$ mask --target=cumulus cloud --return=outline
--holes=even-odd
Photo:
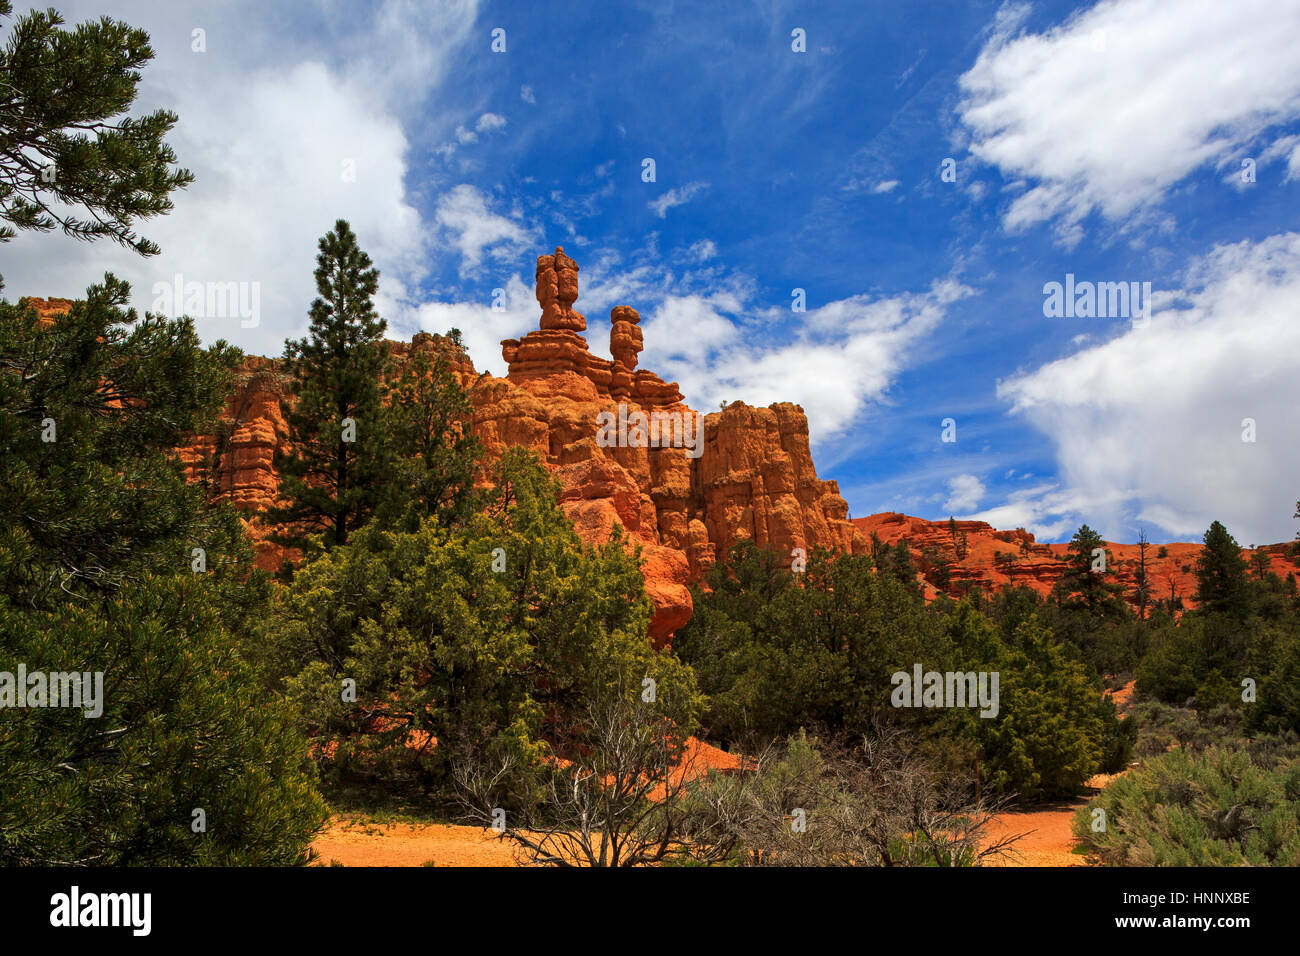
[[[1113,338],[999,383],[998,396],[1053,442],[1060,482],[1022,492],[980,517],[1042,530],[1084,520],[1112,535],[1141,524],[1153,524],[1176,536],[1196,539],[1213,520],[1221,520],[1244,542],[1274,542],[1294,536],[1293,505],[1299,495],[1300,444],[1295,441],[1295,410],[1300,404],[1300,382],[1294,359],[1300,352],[1300,323],[1295,322],[1295,303],[1300,300],[1300,232],[1219,246],[1186,269],[1183,290],[1161,297],[1148,327],[1127,329]]]
[[[974,510],[983,498],[985,493],[985,488],[981,480],[976,476],[968,473],[964,473],[950,479],[947,483],[948,497],[943,506],[943,510],[951,514],[961,514]]]
[[[508,254],[517,251],[533,240],[533,233],[515,220],[494,212],[489,207],[487,197],[471,184],[460,184],[441,196],[436,209],[435,219],[448,236],[449,242],[462,255],[461,271],[462,275],[474,272],[480,265],[485,255],[494,252]]]
[[[672,208],[683,205],[689,202],[697,195],[708,188],[709,184],[702,182],[690,182],[679,188],[670,189],[660,197],[649,202],[648,206],[653,210],[659,218],[666,218],[667,211]]]
[[[174,4],[66,0],[58,5],[70,24],[107,13],[150,31],[157,57],[144,71],[136,113],[163,107],[176,111],[180,120],[169,138],[182,164],[197,174],[194,186],[174,196],[174,212],[141,225],[141,233],[159,242],[163,253],[149,260],[102,241],[92,244],[75,243],[60,235],[22,234],[5,248],[6,295],[78,295],[109,270],[132,283],[134,304],[141,311],[153,307],[155,284],[172,282],[178,273],[188,281],[259,283],[260,321],[256,328],[242,328],[240,319],[195,316],[204,341],[225,338],[260,354],[279,354],[285,338],[302,335],[315,289],[312,275],[318,240],[340,218],[347,219],[382,271],[380,303],[395,301],[420,282],[427,263],[427,227],[405,191],[409,143],[402,126],[402,110],[421,97],[445,74],[449,52],[466,37],[475,17],[474,3],[452,3],[423,13],[395,0],[370,8],[363,18],[348,10],[315,12],[329,26],[347,20],[349,50],[389,49],[393,63],[384,74],[366,56],[338,58],[327,48],[302,46],[302,38],[281,35],[252,3],[231,2],[204,14],[207,53],[191,52],[194,13]]]
[[[802,405],[808,416],[813,440],[820,443],[840,436],[876,401],[881,401],[914,350],[941,321],[951,304],[972,292],[953,279],[937,280],[928,291],[887,297],[851,296],[796,315],[800,323],[794,338],[775,343],[771,331],[790,322],[791,312],[776,307],[751,313],[751,319],[740,318],[748,305],[743,292],[665,296],[644,323],[647,365],[678,380],[689,401],[699,408],[716,408],[722,401],[742,400],[758,407],[784,400]]]
[[[1106,0],[1041,34],[1023,33],[1024,7],[1005,7],[973,67],[959,79],[963,95],[958,113],[969,134],[971,153],[1029,187],[1010,204],[1003,222],[1010,229],[1055,219],[1068,243],[1079,239],[1081,220],[1095,210],[1111,220],[1121,220],[1159,201],[1171,187],[1199,168],[1225,164],[1267,140],[1274,126],[1300,118],[1300,78],[1295,52],[1300,46],[1300,5],[1269,0],[1180,0]]]

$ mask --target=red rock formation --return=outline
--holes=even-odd
[[[811,458],[806,417],[797,406],[782,403],[763,410],[735,402],[722,412],[700,417],[683,403],[679,387],[636,365],[643,341],[638,312],[623,304],[611,310],[611,360],[590,354],[585,337],[586,319],[573,309],[578,293],[578,265],[561,250],[538,259],[536,295],[542,310],[539,329],[501,345],[510,370],[504,379],[475,371],[467,356],[446,338],[419,333],[411,344],[390,343],[399,367],[413,348],[432,348],[447,356],[473,403],[473,426],[491,458],[514,444],[535,451],[561,484],[560,505],[585,541],[603,544],[619,525],[642,555],[647,591],[655,607],[649,635],[663,645],[692,614],[688,584],[741,537],[786,550],[824,545],[864,552],[866,539],[847,522],[847,508],[834,482],[818,481]],[[260,567],[275,568],[288,556],[268,543],[256,517],[274,502],[278,485],[272,459],[287,437],[279,406],[283,385],[277,361],[250,357],[230,406],[216,489],[247,513]],[[647,440],[601,441],[602,412],[615,422],[646,415]],[[215,447],[210,443],[181,451],[194,470]]]
[[[906,540],[914,560],[921,567],[926,552],[931,549],[951,561],[948,594],[955,597],[976,584],[989,591],[1012,585],[1025,585],[1046,596],[1065,572],[1068,543],[1038,544],[1032,534],[1021,529],[1000,531],[981,521],[956,521],[957,536],[965,535],[966,557],[958,558],[956,545],[948,521],[932,521],[890,512],[852,520],[852,524],[869,538],[873,533],[884,545]],[[1151,544],[1147,548],[1148,575],[1153,601],[1180,598],[1187,609],[1196,606],[1193,597],[1197,587],[1195,567],[1202,546],[1198,543]],[[1139,552],[1138,544],[1105,543],[1113,562],[1113,581],[1123,587],[1124,596],[1132,603]],[[1269,558],[1270,570],[1284,577],[1291,572],[1300,577],[1300,559],[1290,553],[1287,544],[1274,544],[1255,549]],[[928,580],[925,584],[928,597],[939,592]],[[998,554],[1010,555],[1011,562],[994,560]],[[1247,559],[1256,552],[1245,551]]]
[[[22,300],[37,311],[39,325],[44,326],[51,324],[57,316],[67,313],[71,308],[73,304],[72,300],[60,298],[53,298],[45,299],[37,297],[26,297]]]
[[[506,381],[486,376],[472,389],[475,431],[492,453],[514,444],[534,449],[555,472],[562,486],[561,505],[585,541],[604,542],[618,524],[641,551],[648,592],[656,608],[650,636],[661,644],[691,616],[688,584],[740,537],[782,549],[823,545],[862,550],[866,542],[847,521],[847,507],[834,483],[817,480],[810,453],[806,418],[798,407],[786,404],[756,410],[739,402],[702,419],[684,404],[677,386],[636,365],[644,342],[637,311],[622,304],[611,309],[610,361],[591,354],[581,334],[586,320],[572,309],[578,293],[578,265],[560,249],[538,259],[537,297],[543,311],[539,330],[501,344],[509,369]],[[643,414],[650,425],[647,441],[601,442],[601,413],[618,422]]]
[[[1038,544],[1027,531],[997,531],[984,522],[957,521],[958,535],[965,533],[967,554],[959,561],[948,524],[888,512],[852,520],[835,482],[818,480],[810,452],[807,419],[800,407],[785,402],[759,409],[737,402],[703,417],[700,457],[689,457],[684,448],[626,444],[601,445],[598,439],[600,413],[676,415],[676,424],[696,414],[684,404],[677,386],[636,365],[643,341],[638,312],[623,304],[611,310],[610,361],[590,354],[584,336],[585,318],[572,309],[578,294],[578,265],[561,250],[538,259],[537,299],[543,310],[539,330],[501,344],[510,371],[505,379],[477,372],[464,352],[448,338],[419,332],[410,343],[388,343],[399,367],[414,350],[429,349],[446,358],[473,401],[473,425],[491,457],[516,444],[534,450],[561,483],[560,505],[585,541],[603,544],[618,524],[641,551],[647,590],[655,607],[650,636],[660,645],[688,620],[692,609],[688,585],[740,538],[784,551],[822,545],[855,553],[867,553],[872,533],[886,544],[905,539],[918,565],[929,548],[952,560],[950,594],[977,584],[990,588],[1023,583],[1046,595],[1064,571],[1065,544]],[[287,428],[279,408],[285,384],[278,360],[249,356],[227,407],[222,437],[177,451],[197,478],[221,444],[215,489],[243,512],[262,568],[276,569],[289,554],[269,543],[258,515],[275,502],[278,488],[273,456],[287,441]],[[1191,608],[1199,543],[1152,544],[1147,553],[1154,598],[1178,597]],[[1117,581],[1131,593],[1138,546],[1110,543]],[[1261,547],[1276,574],[1300,573],[1300,563],[1285,544]],[[48,322],[72,307],[70,299],[28,299]],[[1011,555],[1010,565],[994,562],[999,552]],[[928,596],[939,593],[926,582]]]

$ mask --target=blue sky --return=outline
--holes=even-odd
[[[1084,520],[1112,539],[1193,540],[1218,517],[1246,544],[1290,539],[1299,484],[1300,234],[1300,5],[1271,0],[1071,3],[385,3],[167,4],[75,0],[60,5],[70,22],[107,13],[150,30],[158,58],[146,71],[141,101],[181,115],[172,143],[199,180],[147,233],[165,253],[145,262],[115,248],[24,235],[4,249],[7,294],[75,294],[107,269],[133,281],[138,308],[151,308],[153,285],[181,272],[189,281],[258,283],[261,307],[256,328],[224,316],[199,317],[200,332],[269,355],[305,329],[316,237],[347,217],[383,272],[381,305],[395,335],[460,327],[479,369],[503,372],[497,341],[535,328],[534,257],[561,245],[578,260],[592,351],[607,352],[609,307],[628,303],[642,312],[646,346],[640,363],[681,384],[690,404],[708,412],[724,400],[800,402],[808,412],[820,476],[837,479],[855,517],[891,509],[931,518],[976,517],[1062,541]],[[1147,319],[1045,317],[1044,283],[1150,282],[1155,306]],[[956,421],[956,442],[941,441],[943,418]],[[792,311],[792,289],[805,289],[807,311]],[[655,160],[655,182],[642,181],[644,159]],[[491,50],[496,29],[504,30],[505,52]]]

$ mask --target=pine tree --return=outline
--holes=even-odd
[[[194,181],[189,170],[173,168],[177,157],[164,140],[178,118],[164,109],[137,118],[126,115],[135,101],[142,66],[154,58],[147,32],[105,17],[64,31],[60,15],[52,9],[27,13],[13,22],[6,45],[0,49],[0,143],[0,242],[11,240],[19,229],[49,231],[59,227],[66,235],[89,240],[107,237],[147,257],[160,252],[156,244],[134,233],[134,223],[171,210],[170,194]],[[0,0],[0,18],[12,15],[10,0]]]
[[[1134,596],[1139,608],[1139,620],[1145,620],[1147,607],[1150,601],[1151,593],[1151,586],[1149,576],[1147,552],[1149,548],[1149,542],[1145,534],[1145,529],[1140,529],[1138,544],[1139,555],[1135,573]]]
[[[1210,613],[1223,613],[1242,618],[1250,612],[1246,573],[1247,565],[1240,546],[1222,523],[1215,520],[1203,536],[1204,546],[1197,560],[1196,571],[1198,586],[1195,598],[1200,609]]]
[[[413,347],[411,356],[392,390],[385,410],[383,434],[388,444],[386,459],[391,462],[391,476],[375,515],[386,527],[399,525],[408,531],[414,531],[423,517],[436,516],[444,525],[465,521],[476,509],[479,496],[475,493],[474,482],[482,452],[481,443],[470,433],[471,402],[442,354],[432,358],[430,347]]]
[[[1114,605],[1120,586],[1106,580],[1103,572],[1093,570],[1096,551],[1102,550],[1105,555],[1107,574],[1110,570],[1110,554],[1104,550],[1104,541],[1099,534],[1084,523],[1078,530],[1069,543],[1066,570],[1057,585],[1058,597],[1063,603],[1077,594],[1081,596],[1081,604],[1090,612],[1104,610]]]
[[[310,309],[311,323],[307,338],[285,342],[285,367],[293,376],[292,401],[282,405],[289,428],[289,451],[275,459],[281,480],[280,495],[288,504],[268,511],[268,519],[282,528],[274,537],[279,542],[300,547],[310,533],[321,532],[325,546],[346,544],[349,534],[368,520],[391,477],[385,450],[389,446],[383,433],[382,411],[387,352],[382,338],[387,324],[376,312],[372,299],[378,288],[379,273],[346,221],[341,220],[320,240],[315,277],[318,294]]]
[[[306,746],[281,702],[263,693],[240,657],[241,629],[260,616],[261,581],[251,573],[252,554],[233,508],[206,502],[201,489],[188,483],[174,451],[209,431],[228,394],[240,353],[220,342],[203,350],[190,320],[141,319],[125,308],[130,288],[110,276],[53,323],[42,323],[27,303],[0,307],[0,673],[91,673],[89,684],[78,681],[83,707],[4,707],[0,718],[0,865],[285,864],[302,862],[326,813],[305,760]],[[207,826],[198,831],[194,809],[204,810]],[[86,708],[87,689],[99,701]]]

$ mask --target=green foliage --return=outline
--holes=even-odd
[[[422,517],[436,516],[443,525],[461,523],[478,510],[479,498],[473,490],[483,446],[469,431],[470,399],[451,371],[445,356],[431,357],[427,349],[415,349],[391,391],[384,415],[383,435],[388,447],[385,458],[390,467],[376,517],[385,526],[414,530]]]
[[[251,551],[231,508],[207,506],[199,488],[187,484],[173,450],[209,428],[224,401],[239,354],[222,343],[201,350],[190,320],[141,319],[124,308],[130,289],[110,276],[67,314],[42,328],[32,308],[0,303],[0,569],[0,672],[103,672],[103,714],[88,718],[82,708],[0,708],[0,864],[288,864],[302,861],[325,812],[302,758],[305,742],[293,732],[282,706],[260,694],[236,650],[245,619],[256,616],[266,583],[250,573]],[[206,811],[207,832],[190,830],[195,808]],[[192,549],[202,548],[207,571],[195,574]]]
[[[187,485],[175,458],[164,452],[209,427],[230,385],[239,353],[222,342],[202,350],[190,321],[145,317],[125,308],[130,287],[109,275],[66,315],[44,328],[27,305],[0,304],[0,452],[6,465],[0,471],[0,589],[36,602],[119,586],[141,569],[178,570],[189,565],[188,547],[205,546],[215,533],[216,511],[204,508],[199,491]]]
[[[309,841],[326,817],[302,739],[285,705],[260,693],[222,626],[219,590],[198,575],[145,576],[111,597],[88,605],[65,603],[41,613],[7,603],[0,606],[0,671],[15,672],[21,662],[30,670],[103,672],[103,713],[90,719],[81,708],[4,709],[0,727],[0,865],[292,865],[307,862]],[[203,832],[194,832],[195,810],[203,810]]]
[[[674,649],[694,669],[710,702],[703,722],[707,735],[732,745],[785,736],[805,726],[858,732],[882,717],[918,728],[938,761],[966,767],[978,751],[991,788],[1027,799],[1073,793],[1094,773],[1125,761],[1133,739],[1102,694],[1099,680],[1072,649],[1058,641],[1037,616],[1038,598],[1025,588],[995,598],[1005,629],[1001,633],[972,597],[956,605],[924,605],[912,584],[893,572],[889,561],[862,557],[813,552],[805,574],[793,575],[747,541],[733,548],[729,563],[716,565],[708,575],[709,591],[695,591],[695,615],[675,637]],[[911,673],[918,662],[925,671],[999,672],[1000,714],[988,719],[969,709],[900,709],[892,706],[892,673]]]
[[[512,449],[500,461],[486,513],[454,529],[426,517],[414,531],[386,531],[371,524],[343,545],[307,560],[277,597],[259,643],[302,708],[314,739],[335,753],[339,763],[410,777],[429,790],[446,785],[451,759],[467,751],[512,758],[520,764],[535,764],[547,751],[544,740],[562,751],[583,706],[614,687],[640,695],[644,677],[655,680],[667,714],[689,732],[700,704],[692,675],[671,653],[654,651],[645,638],[650,608],[635,557],[627,554],[620,539],[594,550],[579,539],[556,503],[557,487],[534,457]],[[356,702],[341,699],[344,679],[356,681]],[[621,688],[625,674],[637,675],[636,687]]]
[[[1101,695],[1099,685],[1086,666],[1052,637],[1051,631],[1033,618],[1018,624],[1009,641],[1003,641],[987,618],[961,605],[948,622],[949,634],[963,664],[958,670],[995,671],[999,674],[1000,714],[994,719],[980,717],[976,711],[954,711],[951,716],[981,747],[988,784],[994,791],[1016,794],[1021,800],[1048,799],[1075,794],[1090,775],[1127,758],[1126,737],[1111,703]]]
[[[1137,674],[1137,690],[1141,695],[1170,703],[1180,704],[1193,700],[1201,679],[1202,669],[1201,636],[1202,622],[1194,616],[1184,616],[1180,626],[1175,627],[1171,621],[1154,630],[1151,650],[1139,666]]]
[[[1205,545],[1197,562],[1199,608],[1182,616],[1178,622],[1154,615],[1148,631],[1150,648],[1137,670],[1139,693],[1166,703],[1192,705],[1204,712],[1219,706],[1235,707],[1248,731],[1273,733],[1300,728],[1300,622],[1290,588],[1273,573],[1264,571],[1254,579],[1248,578],[1241,548],[1217,520],[1205,534]]]
[[[320,239],[315,276],[318,297],[312,302],[310,331],[306,339],[286,341],[284,364],[293,377],[292,402],[286,399],[282,406],[289,429],[290,450],[276,456],[281,495],[288,503],[267,513],[268,520],[281,526],[277,541],[300,547],[310,533],[325,532],[319,541],[327,547],[347,543],[349,534],[369,519],[393,475],[385,453],[389,446],[383,430],[382,385],[388,358],[383,339],[386,323],[375,311],[372,299],[378,289],[379,273],[345,220],[338,220],[334,229]]]
[[[31,11],[12,22],[0,54],[0,84],[6,92],[0,102],[0,139],[4,145],[0,179],[0,242],[11,240],[19,228],[46,232],[58,227],[69,236],[90,241],[105,236],[145,256],[159,253],[158,245],[134,233],[134,223],[171,210],[170,193],[194,181],[189,170],[173,168],[177,157],[164,140],[178,118],[164,109],[139,117],[126,116],[135,101],[141,68],[154,57],[146,32],[106,17],[65,30],[61,16],[53,9]],[[0,16],[9,16],[11,4],[0,4]]]
[[[709,735],[728,741],[741,741],[753,733],[766,738],[787,735],[802,726],[860,727],[889,706],[890,674],[920,661],[941,663],[948,658],[932,617],[926,614],[913,581],[893,572],[877,573],[867,556],[836,555],[820,549],[809,555],[806,572],[793,576],[778,563],[778,557],[743,541],[732,549],[729,565],[716,565],[707,579],[712,591],[694,591],[696,614],[674,637],[675,651],[695,669],[710,700],[707,728]]]
[[[1195,597],[1199,609],[1207,613],[1220,613],[1243,619],[1250,611],[1248,596],[1245,560],[1240,547],[1234,538],[1220,522],[1214,521],[1203,537],[1204,545],[1196,564],[1198,587]]]
[[[1105,864],[1137,866],[1300,866],[1300,760],[1293,753],[1283,760],[1254,759],[1245,749],[1212,747],[1204,751],[1174,750],[1146,760],[1142,766],[1115,780],[1074,819],[1074,832],[1093,855]],[[1092,808],[1105,809],[1105,831],[1094,832]]]
[[[1119,599],[1120,586],[1108,579],[1114,576],[1114,560],[1099,533],[1084,524],[1079,528],[1068,545],[1065,571],[1057,584],[1058,599],[1063,607],[1085,610],[1091,615],[1122,613],[1122,603]],[[1094,569],[1098,550],[1104,553],[1104,571]]]

